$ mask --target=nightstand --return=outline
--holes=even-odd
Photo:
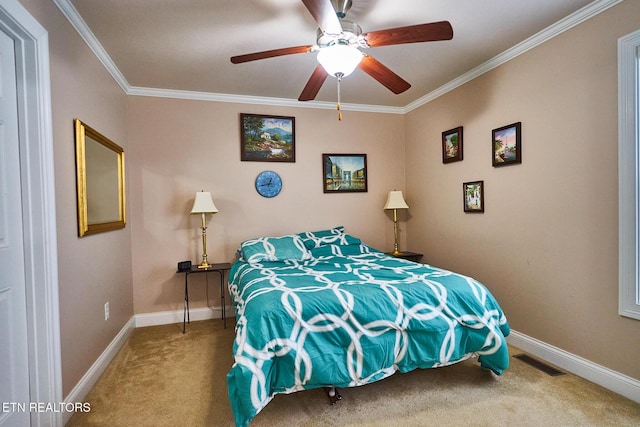
[[[231,268],[231,263],[216,263],[218,264],[213,264],[208,268],[200,268],[196,265],[191,266],[191,268],[187,270],[178,270],[177,273],[185,273],[185,285],[183,317],[183,334],[186,330],[186,323],[190,323],[189,310],[188,279],[191,274],[215,272],[220,275],[221,310],[224,327],[226,329],[226,314],[224,290],[225,282],[224,278],[225,276],[225,272]]]
[[[412,252],[406,251],[404,251],[399,254],[394,254],[391,252],[386,252],[387,255],[393,256],[397,258],[400,258],[415,262],[419,262],[423,256],[423,254],[419,253]]]

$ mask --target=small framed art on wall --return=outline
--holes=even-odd
[[[521,121],[492,130],[492,166],[497,167],[521,163]]]
[[[463,200],[464,212],[469,213],[484,213],[484,182],[482,181],[463,182]]]
[[[442,160],[444,164],[463,160],[463,127],[462,126],[443,132],[442,133]]]

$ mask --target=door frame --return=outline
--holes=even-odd
[[[62,402],[61,355],[59,323],[57,245],[53,146],[48,33],[17,0],[4,0],[0,5],[0,29],[15,41],[19,136],[20,166],[25,267],[28,344],[29,350],[30,402]],[[31,412],[31,426],[62,426],[61,412]]]

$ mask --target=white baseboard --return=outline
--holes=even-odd
[[[556,366],[599,385],[634,401],[640,403],[640,381],[607,368],[523,334],[512,330],[510,335],[507,339],[508,343],[541,359]]]
[[[138,314],[134,316],[135,320],[135,327],[141,327],[178,323],[183,323],[184,312],[181,308],[180,310],[149,313]],[[221,309],[218,307],[203,307],[201,308],[190,309],[190,320],[193,321],[207,320],[216,318],[221,319]],[[225,310],[226,317],[235,316],[235,313],[233,307],[227,306]]]
[[[83,402],[86,396],[96,383],[101,375],[111,362],[118,352],[126,342],[135,328],[134,316],[124,326],[100,356],[66,397],[64,403],[72,403]],[[63,414],[63,426],[69,421],[73,413],[64,411]]]

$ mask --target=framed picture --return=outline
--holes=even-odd
[[[240,113],[240,120],[241,142],[241,161],[286,162],[295,162],[295,118],[293,117],[252,114]]]
[[[329,193],[356,192],[367,192],[367,159],[366,154],[322,154],[323,168],[323,193]]]
[[[463,182],[463,194],[464,212],[473,213],[484,213],[484,182],[482,181]]]
[[[521,121],[492,130],[492,163],[494,167],[504,166],[521,163]]]
[[[442,160],[444,164],[463,160],[463,127],[462,126],[443,132],[442,133]]]

